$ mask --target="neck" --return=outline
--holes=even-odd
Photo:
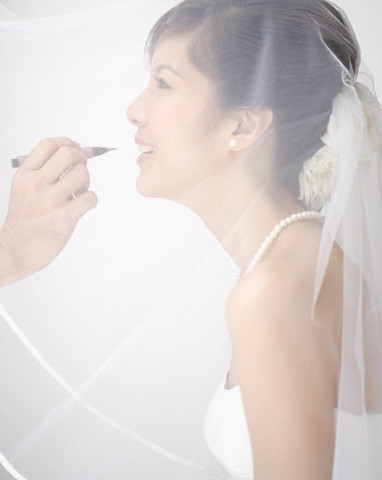
[[[266,184],[259,185],[245,172],[223,172],[195,187],[175,200],[190,208],[202,219],[209,230],[214,234],[241,271],[246,269],[255,253],[265,238],[279,221],[292,214],[303,210],[301,203],[287,195],[276,193]]]

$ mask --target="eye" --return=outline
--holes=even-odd
[[[162,89],[170,89],[171,87],[162,79],[157,77],[156,80],[157,88]]]

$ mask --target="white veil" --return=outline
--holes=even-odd
[[[13,170],[8,159],[28,153],[41,138],[65,134],[84,145],[117,146],[117,151],[89,161],[93,189],[99,197],[99,207],[82,218],[67,247],[49,267],[33,276],[0,289],[0,468],[0,479],[53,480],[188,479],[229,478],[208,449],[203,436],[204,416],[213,393],[229,367],[230,347],[224,319],[224,303],[238,269],[212,235],[192,212],[164,200],[145,199],[135,192],[136,148],[131,141],[135,130],[126,120],[125,110],[142,88],[147,70],[143,52],[148,32],[157,19],[178,1],[142,2],[129,0],[123,3],[90,3],[90,9],[68,13],[62,11],[28,12],[24,19],[21,10],[4,2],[0,5],[1,111],[0,213],[5,218]],[[378,479],[382,474],[377,458],[382,446],[382,351],[381,338],[382,235],[381,160],[382,114],[373,93],[372,79],[362,66],[355,86],[344,83],[345,93],[335,113],[340,132],[335,141],[338,158],[332,199],[325,209],[326,216],[316,286],[318,292],[334,240],[344,250],[344,315],[347,319],[343,333],[348,351],[343,349],[337,417],[337,433],[333,480]]]
[[[169,8],[168,1],[153,5],[150,12],[143,12],[140,2],[127,2],[85,12],[23,21],[19,19],[8,9],[2,8],[1,47],[3,66],[1,127],[3,131],[1,174],[1,208],[5,218],[12,175],[9,159],[29,152],[40,138],[63,134],[77,139],[83,145],[104,145],[118,148],[116,152],[91,160],[92,187],[100,198],[96,213],[83,218],[67,248],[51,266],[32,277],[1,289],[1,378],[3,397],[1,411],[1,453],[26,478],[154,478],[205,478],[209,476],[176,461],[196,462],[205,468],[221,469],[203,443],[203,416],[213,391],[229,363],[229,346],[224,324],[224,295],[231,282],[234,266],[196,216],[174,204],[160,200],[152,202],[136,194],[136,147],[133,143],[133,129],[127,122],[126,109],[138,93],[147,73],[143,51],[148,31],[157,18]],[[186,440],[198,446],[197,451],[179,446]],[[160,328],[164,317],[168,323],[166,330]],[[205,374],[195,379],[195,370]]]

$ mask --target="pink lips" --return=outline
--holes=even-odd
[[[136,144],[141,147],[147,149],[152,149],[152,151],[144,151],[140,153],[137,159],[137,163],[139,164],[141,163],[150,157],[154,152],[154,146],[149,143],[137,137],[134,138]]]

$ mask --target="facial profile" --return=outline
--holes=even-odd
[[[141,153],[137,160],[141,172],[137,181],[137,188],[144,196],[158,196],[175,199],[201,188],[226,167],[227,157],[230,151],[230,144],[232,124],[231,120],[223,115],[216,99],[216,89],[213,80],[198,70],[189,59],[187,50],[190,37],[184,35],[175,37],[171,36],[161,41],[152,57],[150,78],[146,88],[129,108],[127,114],[130,122],[137,127],[135,140]]]

